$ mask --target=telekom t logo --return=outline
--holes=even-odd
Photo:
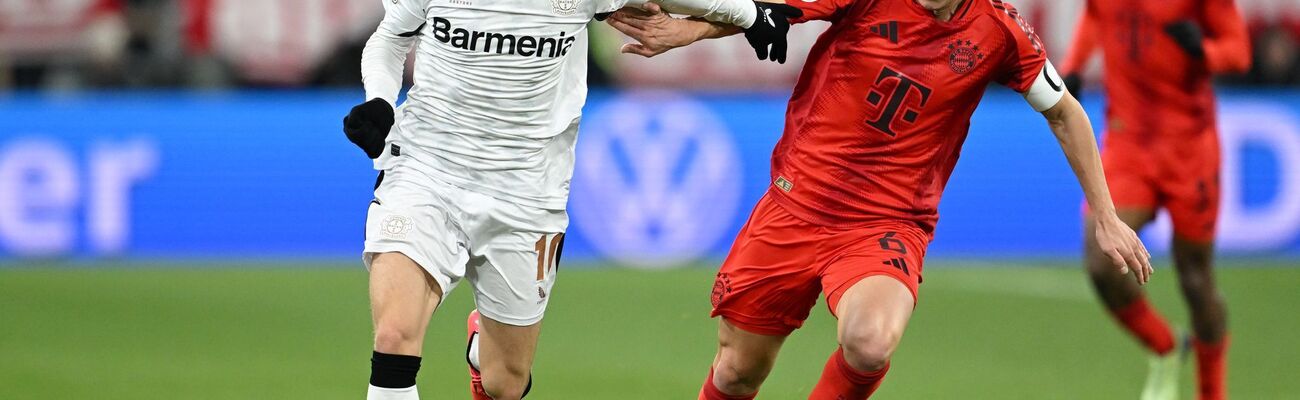
[[[887,98],[889,98],[878,118],[873,121],[867,121],[868,125],[873,127],[890,136],[897,136],[891,126],[901,110],[902,113],[901,119],[908,123],[915,123],[919,115],[920,109],[925,107],[932,92],[930,88],[924,86],[915,80],[886,66],[882,69],[875,82],[875,86],[868,95],[866,101],[873,106],[879,106]],[[904,104],[913,89],[921,96],[914,106]],[[881,84],[887,80],[898,80],[892,91],[887,93],[883,91],[886,86]]]

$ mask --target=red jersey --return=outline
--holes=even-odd
[[[1041,42],[1012,6],[999,0],[964,0],[949,21],[941,21],[912,0],[801,0],[788,3],[804,10],[803,20],[818,19],[833,23],[814,45],[789,102],[784,133],[773,153],[772,173],[774,199],[799,218],[822,225],[855,225],[886,219],[911,221],[930,233],[938,219],[937,206],[969,130],[970,118],[990,83],[996,82],[1025,93],[1044,69],[1047,61]]]
[[[1104,54],[1104,84],[1108,95],[1107,118],[1110,132],[1140,138],[1139,142],[1149,142],[1157,136],[1169,137],[1176,141],[1184,141],[1215,126],[1215,101],[1211,80],[1213,73],[1245,72],[1251,64],[1250,45],[1246,26],[1232,0],[1167,0],[1163,1],[1089,0],[1070,54],[1062,68],[1066,73],[1079,70],[1099,45]],[[1200,26],[1204,35],[1205,60],[1194,60],[1164,31],[1167,24],[1190,19]]]

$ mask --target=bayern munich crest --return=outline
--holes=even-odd
[[[572,15],[577,11],[578,5],[577,6],[578,0],[551,0],[554,12],[559,15],[565,16]]]
[[[970,40],[958,40],[948,45],[951,54],[949,55],[950,67],[955,73],[964,74],[973,70],[984,57],[978,46],[973,44]]]

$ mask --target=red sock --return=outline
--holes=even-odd
[[[1193,346],[1196,353],[1198,378],[1199,400],[1221,400],[1227,398],[1226,381],[1226,372],[1227,362],[1226,353],[1230,338],[1226,335],[1216,343],[1209,343],[1203,342],[1198,339],[1193,339]]]
[[[1117,320],[1134,336],[1153,352],[1160,355],[1166,354],[1174,349],[1175,341],[1173,334],[1168,325],[1156,310],[1148,302],[1144,296],[1137,299],[1128,305],[1111,311]]]
[[[752,400],[756,397],[757,393],[746,395],[732,395],[721,392],[714,383],[714,372],[711,367],[708,377],[702,386],[699,396],[699,400]]]
[[[827,362],[820,379],[809,398],[811,400],[852,400],[867,399],[880,385],[889,368],[888,364],[883,368],[877,371],[867,372],[860,372],[849,365],[844,356],[841,348],[836,350]]]

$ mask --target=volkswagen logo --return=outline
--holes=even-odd
[[[623,264],[648,268],[660,268],[683,264],[697,259],[713,248],[723,236],[728,234],[737,211],[743,177],[738,151],[723,123],[704,105],[681,96],[659,93],[642,93],[617,98],[588,116],[579,142],[570,213],[576,226],[601,254]]]

